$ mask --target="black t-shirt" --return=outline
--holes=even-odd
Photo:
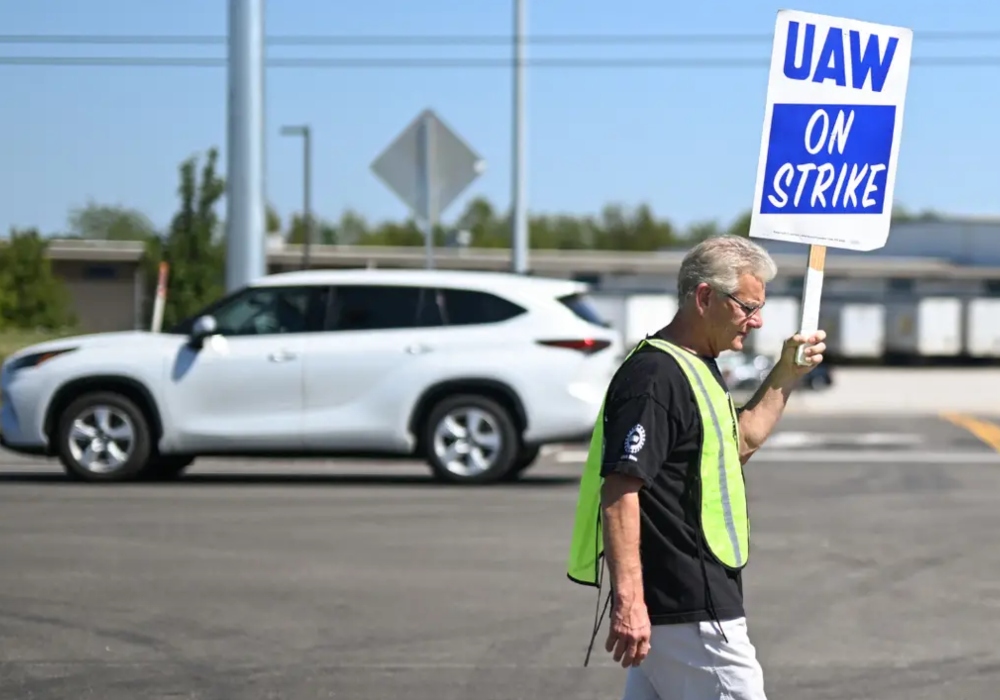
[[[744,616],[741,573],[728,570],[711,557],[699,524],[700,494],[698,490],[699,462],[702,428],[696,399],[684,372],[671,355],[647,344],[625,361],[610,382],[604,410],[604,446],[601,475],[616,473],[642,478],[646,485],[638,492],[641,511],[640,548],[645,600],[652,625],[729,619]],[[725,389],[725,382],[714,358],[700,357]]]

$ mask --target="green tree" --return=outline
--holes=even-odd
[[[267,234],[271,234],[280,233],[282,229],[282,223],[280,215],[277,212],[272,205],[267,205],[265,212],[265,229]]]
[[[424,234],[412,219],[401,223],[393,222],[385,222],[365,233],[359,242],[360,245],[388,246],[424,246]],[[435,241],[437,245],[444,245],[444,236],[439,226],[435,234]]]
[[[726,232],[731,235],[737,235],[747,237],[749,236],[750,225],[751,221],[751,212],[748,210],[740,215],[731,223]]]
[[[46,253],[48,243],[36,229],[20,230],[14,229],[7,240],[0,244],[0,329],[39,330],[59,330],[75,325],[76,319],[71,307],[69,295],[64,283],[53,274],[50,261]]]
[[[102,205],[90,201],[87,205],[73,210],[67,218],[71,237],[99,240],[128,241],[147,241],[157,235],[156,228],[150,220],[139,211],[121,206]]]
[[[510,240],[510,216],[500,217],[490,202],[486,198],[479,197],[471,200],[456,221],[455,229],[462,231],[468,231],[471,238],[470,247],[495,248],[508,247]]]
[[[313,245],[335,245],[338,241],[338,232],[336,227],[328,221],[318,218],[314,214],[311,218],[313,223],[312,241]],[[306,220],[303,215],[297,213],[292,216],[286,236],[286,241],[291,244],[301,244],[305,243],[306,227]]]
[[[632,251],[650,251],[668,248],[679,242],[669,221],[656,219],[648,205],[641,205],[631,213],[619,204],[609,204],[604,207],[599,220],[594,248],[605,250]]]
[[[173,218],[166,238],[153,240],[147,248],[146,275],[148,282],[147,318],[151,312],[159,264],[162,260],[169,264],[166,306],[164,310],[163,327],[167,328],[194,313],[224,293],[225,245],[220,235],[221,227],[216,208],[225,191],[225,181],[217,172],[218,152],[214,148],[209,150],[199,174],[197,157],[191,157],[180,165],[180,183],[178,189],[180,208]]]
[[[588,249],[617,250],[658,250],[676,245],[680,239],[669,221],[658,220],[648,205],[642,205],[631,211],[620,205],[613,204],[605,207],[599,217],[564,215],[534,215],[529,217],[529,240],[531,248],[565,250]],[[479,197],[470,201],[451,227],[442,227],[435,239],[441,241],[451,237],[444,232],[468,231],[471,237],[471,246],[486,248],[509,248],[511,240],[511,217],[509,211],[501,216],[487,199]],[[357,238],[360,245],[387,245],[386,241],[393,238],[391,231],[399,228],[399,224],[387,222]],[[407,223],[407,235],[397,235],[395,245],[422,245],[423,240],[411,223]]]
[[[723,233],[716,221],[702,221],[693,223],[686,231],[685,238],[689,245],[693,245],[706,239]]]
[[[893,206],[891,219],[893,223],[930,222],[939,221],[944,218],[942,215],[932,210],[928,209],[918,213],[910,210],[901,204],[898,203]]]
[[[602,234],[600,226],[590,217],[579,218],[565,215],[529,217],[529,226],[530,248],[535,249],[550,249],[567,250],[594,249]],[[505,224],[501,247],[508,247],[510,239],[510,226]]]
[[[370,233],[370,228],[365,218],[355,211],[348,209],[341,216],[335,227],[338,233],[338,242],[347,245],[360,245],[365,243],[367,237]]]

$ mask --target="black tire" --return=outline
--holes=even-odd
[[[426,459],[435,477],[441,481],[454,484],[491,484],[502,480],[511,469],[521,451],[521,439],[510,413],[494,400],[483,396],[470,394],[449,396],[438,402],[431,410],[423,422],[421,442]],[[496,449],[490,451],[489,466],[484,470],[467,474],[457,473],[437,455],[435,434],[439,425],[451,414],[459,414],[473,409],[482,413],[491,429],[488,433],[497,435],[498,444]]]
[[[503,478],[506,481],[515,481],[521,477],[536,461],[540,453],[540,446],[523,447],[512,467]]]
[[[73,478],[89,482],[103,483],[118,482],[133,480],[147,467],[151,452],[151,433],[146,416],[132,400],[116,392],[100,391],[83,395],[71,402],[60,414],[55,434],[56,451],[67,474]],[[121,465],[106,471],[99,471],[89,468],[74,456],[71,444],[73,425],[78,418],[88,418],[88,414],[100,407],[111,409],[113,427],[118,427],[118,417],[126,418],[131,428],[131,440],[127,441],[127,449],[122,449],[128,456]]]
[[[179,478],[194,461],[194,456],[176,455],[156,455],[150,459],[145,470],[141,474],[142,478],[149,481],[167,481]]]

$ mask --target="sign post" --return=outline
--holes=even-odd
[[[485,171],[485,161],[476,153],[431,110],[425,110],[401,132],[399,136],[378,156],[371,166],[374,174],[406,204],[414,214],[425,237],[427,269],[433,268],[433,233],[442,212],[476,179]]]
[[[777,15],[750,231],[750,237],[809,244],[809,253],[802,301],[801,332],[809,335],[817,330],[827,247],[868,252],[883,247],[888,239],[906,92],[911,61],[912,29],[784,9]],[[796,361],[804,363],[803,346]]]

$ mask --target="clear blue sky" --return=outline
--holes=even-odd
[[[650,203],[656,213],[682,225],[705,219],[729,221],[751,203],[766,89],[766,67],[709,69],[535,69],[528,76],[529,206],[533,212],[597,212],[606,202]],[[225,153],[225,71],[221,68],[85,68],[0,66],[4,97],[0,112],[0,227],[37,226],[49,234],[65,227],[68,210],[90,200],[139,208],[164,227],[176,209],[177,167],[182,159],[216,145]],[[506,69],[267,69],[267,195],[284,218],[300,207],[300,142],[277,135],[281,124],[309,122],[315,131],[314,206],[320,215],[334,219],[348,206],[373,219],[406,217],[406,208],[368,171],[371,160],[422,108],[432,107],[486,158],[489,170],[444,214],[446,222],[456,216],[469,196],[484,195],[503,208],[510,204],[510,71]],[[979,215],[1000,213],[998,66],[966,68],[914,66],[911,73],[895,201],[909,207]],[[511,31],[510,0],[268,0],[268,34],[499,34]],[[542,34],[771,33],[780,4],[766,0],[703,0],[680,3],[646,0],[529,0],[529,32]],[[0,34],[225,34],[226,0],[7,0],[0,5]],[[1000,42],[921,42],[921,30],[1000,30],[1000,5],[986,0],[836,0],[802,0],[791,8],[909,26],[915,30],[914,56],[1000,55]],[[769,43],[725,46],[530,47],[529,57],[739,56],[768,58]],[[385,57],[504,57],[505,47],[274,47],[270,56]],[[225,47],[29,46],[3,45],[0,55],[100,55],[223,56]]]

